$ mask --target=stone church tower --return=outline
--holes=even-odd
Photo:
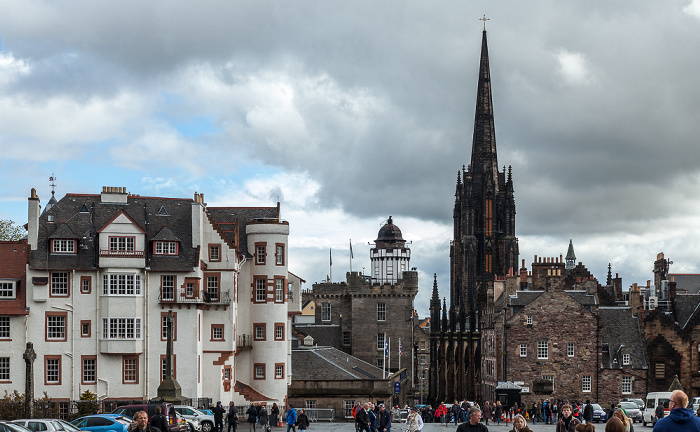
[[[491,397],[496,381],[495,317],[493,313],[494,281],[507,275],[518,267],[518,241],[515,235],[515,203],[511,169],[499,171],[498,166],[486,31],[483,31],[471,159],[471,163],[457,175],[454,211],[454,238],[450,247],[450,297],[449,312],[444,310],[441,325],[433,325],[432,330],[440,334],[433,336],[440,341],[435,346],[438,361],[433,395],[448,402],[465,397],[470,400],[482,401],[486,397]],[[432,308],[438,306],[433,298]],[[437,309],[431,313],[437,316]]]

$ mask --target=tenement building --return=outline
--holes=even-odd
[[[518,241],[515,235],[515,207],[513,183],[510,169],[499,171],[497,154],[487,39],[485,30],[482,36],[482,42],[471,158],[471,163],[457,175],[454,211],[454,238],[450,246],[450,298],[449,309],[441,305],[436,289],[431,302],[431,349],[430,390],[431,400],[442,401],[492,399],[497,382],[496,324],[498,317],[494,309],[494,282],[510,273],[518,265]]]
[[[331,346],[388,372],[395,372],[405,369],[405,378],[410,385],[415,365],[412,361],[414,334],[417,318],[414,313],[413,301],[418,291],[418,271],[409,268],[410,252],[399,228],[391,218],[380,228],[374,247],[370,250],[371,275],[364,275],[358,272],[348,272],[344,282],[336,283],[326,282],[314,284],[311,290],[303,294],[304,301],[312,299],[315,306],[315,322],[311,324],[298,324],[293,327],[299,337],[311,336],[320,345]]]
[[[77,400],[81,391],[90,390],[102,400],[154,398],[165,373],[169,311],[173,313],[173,373],[186,397],[245,403],[249,400],[285,400],[290,379],[290,312],[299,311],[301,280],[288,272],[288,223],[280,218],[280,207],[207,207],[202,194],[195,194],[193,199],[138,196],[121,188],[105,187],[100,194],[68,194],[41,213],[39,198],[33,189],[29,199],[26,279],[15,270],[2,286],[5,297],[26,308],[2,309],[0,322],[4,322],[4,354],[0,354],[0,391],[23,391],[26,373],[21,354],[27,342],[33,342],[36,353],[34,394],[47,394],[51,399]],[[1,248],[4,263],[8,255],[20,255],[22,244]]]

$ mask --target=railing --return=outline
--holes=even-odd
[[[243,335],[239,335],[237,339],[237,343],[236,347],[237,351],[240,351],[248,349],[252,349],[252,335],[248,335],[244,334]]]
[[[310,422],[321,421],[333,421],[335,416],[335,409],[311,408],[304,408],[304,409]],[[299,410],[297,408],[297,416]]]
[[[197,304],[201,303],[219,305],[227,305],[231,304],[231,297],[230,290],[212,294],[206,291],[201,291],[195,295],[191,293],[187,294],[186,289],[179,289],[176,294],[170,292],[166,292],[165,295],[161,292],[159,295],[159,302],[166,303],[182,303]]]
[[[100,257],[121,258],[145,258],[145,251],[140,251],[118,250],[111,250],[100,250]]]

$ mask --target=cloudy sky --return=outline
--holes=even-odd
[[[577,257],[603,282],[609,262],[626,287],[652,278],[653,259],[662,250],[673,261],[672,272],[700,272],[695,244],[700,234],[700,72],[700,0],[560,1],[289,1],[72,1],[4,0],[0,21],[0,218],[26,223],[28,191],[35,186],[44,205],[50,197],[49,176],[55,173],[57,199],[68,193],[99,193],[102,186],[123,186],[135,194],[191,198],[197,190],[211,206],[282,205],[282,216],[290,222],[290,270],[307,280],[307,287],[329,275],[329,248],[333,250],[333,281],[342,279],[349,266],[348,245],[353,240],[353,271],[369,267],[368,246],[390,214],[412,245],[412,264],[420,270],[419,313],[426,315],[434,272],[443,295],[449,294],[449,250],[456,173],[470,156],[482,22],[477,20],[486,13],[500,166],[513,165],[521,258],[529,265],[534,256],[560,256],[573,238]]]

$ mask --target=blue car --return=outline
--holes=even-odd
[[[131,424],[132,419],[126,416],[110,414],[97,414],[82,417],[72,421],[71,424],[82,430],[96,432],[127,432],[127,428]]]
[[[593,405],[592,403],[593,411],[593,418],[592,420],[597,423],[598,422],[606,422],[607,420],[607,413],[599,404],[595,403]]]

